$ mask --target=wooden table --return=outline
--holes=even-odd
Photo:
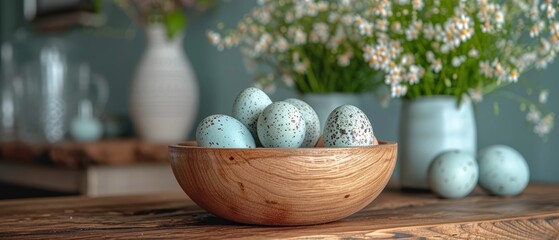
[[[490,238],[559,239],[559,185],[531,185],[522,195],[510,198],[504,198],[485,195],[481,190],[464,199],[458,200],[448,200],[440,199],[431,194],[419,194],[403,193],[397,190],[386,190],[370,205],[361,211],[345,219],[333,223],[311,226],[287,227],[267,227],[236,224],[216,217],[200,209],[187,198],[184,193],[173,193],[154,195],[103,197],[70,197],[30,200],[16,200],[0,201],[0,238],[38,239],[99,238],[119,239],[154,238],[219,239],[256,238],[260,239],[279,238],[327,239],[338,238],[402,238],[419,236],[433,238]]]

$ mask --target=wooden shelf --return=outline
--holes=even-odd
[[[180,191],[171,169],[168,159],[167,146],[160,144],[154,144],[132,139],[124,140],[109,140],[87,143],[67,142],[44,145],[32,145],[20,143],[0,143],[0,181],[6,183],[20,186],[59,192],[76,193],[90,196],[107,195],[116,195],[168,191]]]
[[[123,165],[135,163],[156,162],[167,162],[168,158],[167,145],[151,143],[133,139],[117,140],[107,140],[92,142],[65,142],[49,144],[27,144],[19,142],[0,143],[0,159],[3,161],[32,162],[44,164],[49,164],[71,168],[82,168],[91,165]]]

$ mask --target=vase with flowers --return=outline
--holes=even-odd
[[[372,69],[382,71],[393,98],[403,98],[402,114],[399,143],[400,151],[401,183],[403,187],[416,188],[427,188],[427,169],[432,159],[442,151],[456,149],[475,154],[476,146],[476,132],[471,103],[481,101],[485,94],[500,93],[501,89],[525,80],[519,77],[531,68],[542,69],[554,59],[559,49],[559,22],[557,14],[558,3],[550,1],[526,0],[502,1],[482,0],[472,1],[408,0],[400,1],[372,0],[372,6],[365,13],[355,16],[353,20],[356,28],[373,26],[373,34],[362,35],[368,42],[363,51],[363,57]],[[532,101],[530,97],[519,95],[503,94],[521,102],[521,109],[527,112],[527,118],[535,133],[544,137],[553,127],[554,113],[541,114],[542,102]]]
[[[183,48],[184,31],[187,23],[185,10],[190,9],[203,10],[211,5],[211,0],[133,0],[116,2],[130,15],[144,26],[147,46],[138,66],[132,83],[130,105],[131,117],[137,132],[142,139],[153,142],[164,143],[180,142],[186,139],[190,133],[196,117],[198,106],[198,85],[196,77],[189,60]]]
[[[351,4],[346,1],[287,0],[277,1],[259,0],[257,6],[237,23],[235,28],[208,32],[209,41],[220,50],[240,45],[247,67],[254,73],[255,85],[269,92],[274,91],[278,83],[294,90],[317,111],[320,121],[324,123],[328,115],[335,107],[347,103],[357,105],[359,101],[358,94],[372,91],[379,85],[375,78],[377,71],[368,67],[363,52],[366,43],[360,32],[370,32],[370,28],[358,29],[353,27],[353,16],[365,12],[370,5],[365,0]]]

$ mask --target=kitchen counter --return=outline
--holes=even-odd
[[[445,238],[492,238],[559,239],[559,185],[532,184],[519,196],[506,198],[487,195],[479,189],[467,198],[456,200],[441,199],[430,193],[405,193],[393,188],[386,189],[372,204],[349,217],[332,223],[310,226],[282,227],[255,226],[238,224],[219,218],[200,209],[183,192],[142,195],[134,195],[103,197],[90,197],[82,196],[0,201],[0,238],[38,239],[99,238],[122,239],[152,238],[219,239],[252,238],[264,239],[277,238],[331,239],[336,238],[391,238],[414,237]]]

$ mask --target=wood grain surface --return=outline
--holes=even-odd
[[[335,221],[355,213],[373,201],[384,188],[393,172],[397,155],[397,144],[382,142],[382,144],[368,147],[342,148],[300,148],[282,149],[278,148],[238,149],[208,148],[192,146],[169,146],[170,160],[174,174],[181,186],[191,199],[204,209],[218,216],[241,223],[264,225],[307,225]]]
[[[169,193],[165,194],[91,198],[83,197],[69,197],[31,200],[18,200],[0,201],[0,239],[157,239],[238,239],[243,238],[264,239],[275,238],[304,239],[357,239],[415,238],[420,237],[449,239],[559,239],[559,185],[531,185],[522,195],[508,198],[490,196],[479,190],[467,198],[456,200],[445,200],[428,193],[418,194],[405,193],[391,189],[386,190],[371,204],[362,210],[344,219],[327,224],[292,227],[266,227],[238,224],[219,218],[200,209],[182,193]]]

